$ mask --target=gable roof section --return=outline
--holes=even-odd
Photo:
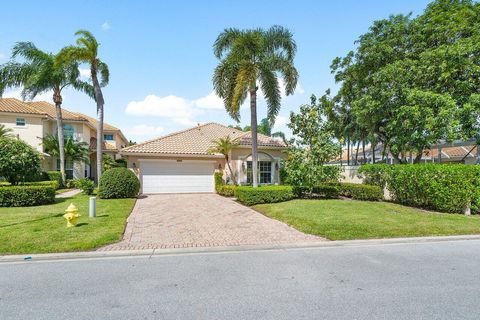
[[[33,114],[40,115],[44,115],[45,117],[45,113],[41,111],[37,110],[26,103],[14,98],[0,98],[0,112],[12,113]]]
[[[78,113],[77,111],[76,115],[82,118],[83,118],[90,123],[93,127],[97,128],[97,125],[98,121],[94,118],[81,113]],[[117,128],[104,122],[104,130],[109,131],[119,131],[121,130]]]
[[[54,105],[44,101],[37,101],[33,102],[24,102],[36,110],[45,114],[54,119],[56,119],[56,108]],[[65,120],[81,121],[85,121],[87,120],[75,113],[62,108],[62,119]]]
[[[214,145],[214,141],[229,136],[234,141],[238,143],[242,146],[246,146],[251,145],[251,132],[245,132],[216,123],[206,123],[206,124],[180,131],[164,136],[122,149],[122,153],[159,154],[181,154],[204,155],[208,155],[210,150]],[[287,146],[284,143],[275,139],[258,133],[258,147],[274,147],[283,148]]]

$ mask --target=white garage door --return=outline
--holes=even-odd
[[[142,193],[187,193],[214,192],[214,162],[202,161],[184,161],[180,162],[174,161],[140,161],[140,167],[142,178]]]

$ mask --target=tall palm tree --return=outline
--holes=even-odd
[[[79,30],[74,34],[78,37],[76,41],[77,46],[69,46],[62,50],[62,54],[67,61],[73,61],[79,63],[85,63],[89,65],[90,69],[90,75],[93,86],[94,93],[93,97],[97,106],[97,144],[96,148],[97,154],[96,160],[97,174],[97,182],[99,181],[102,174],[103,151],[104,139],[103,133],[104,115],[104,100],[103,93],[101,88],[107,85],[109,81],[109,70],[107,65],[98,58],[98,49],[100,45],[92,33],[86,30]]]
[[[240,115],[240,107],[250,94],[250,103],[252,146],[252,158],[253,186],[258,187],[257,166],[258,157],[257,150],[257,92],[260,85],[267,103],[267,117],[272,124],[280,109],[281,97],[278,78],[279,74],[283,77],[285,84],[285,91],[287,95],[293,94],[298,80],[298,74],[293,62],[296,51],[296,44],[290,31],[280,26],[274,26],[266,30],[261,29],[241,30],[233,28],[225,29],[218,37],[213,46],[215,56],[221,61],[215,69],[213,79],[213,84],[217,95],[223,99],[227,111],[233,119],[239,121]]]
[[[209,151],[209,153],[215,154],[221,154],[224,156],[227,166],[228,166],[231,177],[234,184],[237,185],[237,181],[233,171],[230,164],[229,159],[230,154],[233,149],[239,145],[230,139],[229,135],[225,138],[221,138],[217,140],[213,141],[214,145]]]
[[[53,101],[56,107],[56,114],[57,130],[60,147],[59,149],[60,167],[63,183],[65,180],[65,160],[62,115],[62,90],[67,87],[71,86],[75,89],[86,92],[90,92],[89,85],[79,79],[79,75],[78,64],[74,62],[66,62],[61,59],[59,54],[48,53],[38,49],[32,42],[18,42],[14,47],[12,53],[12,58],[23,58],[23,63],[12,61],[0,66],[0,97],[6,88],[22,86],[22,99],[32,99],[39,94],[53,90]]]
[[[0,139],[4,138],[8,138],[12,136],[11,131],[12,133],[12,129],[10,128],[6,128],[4,125],[0,124]]]

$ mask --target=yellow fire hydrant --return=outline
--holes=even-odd
[[[72,202],[65,211],[66,212],[63,216],[67,221],[67,227],[72,227],[76,226],[78,218],[79,216],[80,218],[80,214],[78,214],[78,209]]]

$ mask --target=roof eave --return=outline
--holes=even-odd
[[[149,152],[140,152],[124,151],[120,151],[120,154],[126,156],[145,156],[160,157],[158,156],[165,157],[180,157],[184,158],[191,157],[212,158],[224,158],[224,156],[220,154],[210,154],[190,153],[192,154],[186,153],[171,153]]]

